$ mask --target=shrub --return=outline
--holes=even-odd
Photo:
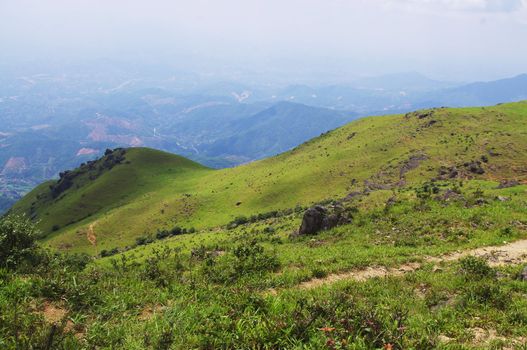
[[[239,216],[227,224],[227,229],[233,229],[240,225],[242,225],[248,223],[250,220],[245,216]]]
[[[38,232],[33,224],[30,220],[23,216],[13,215],[9,215],[0,219],[0,267],[11,269],[17,268],[23,261],[33,260],[36,258],[37,252],[36,240],[38,236]]]
[[[182,229],[179,227],[177,226],[173,228],[170,232],[171,235],[173,236],[178,235],[182,233]]]
[[[230,283],[234,282],[245,276],[253,276],[262,275],[271,271],[275,271],[280,267],[280,263],[275,253],[265,251],[264,247],[258,244],[256,240],[252,240],[237,245],[232,252],[218,257],[213,254],[204,254],[203,260],[204,262],[204,272],[207,277],[215,282]],[[198,252],[192,252],[197,256]]]
[[[477,257],[472,256],[468,256],[460,260],[460,268],[462,273],[466,276],[470,278],[478,278],[489,277],[495,275],[494,270],[490,267],[485,259]]]
[[[489,305],[502,310],[506,309],[511,299],[511,293],[498,284],[491,280],[479,280],[468,284],[464,287],[461,296],[462,305],[468,306],[473,303],[480,304]]]
[[[114,248],[110,250],[102,250],[100,254],[101,257],[105,257],[112,256],[120,252],[118,248]]]
[[[165,230],[161,230],[156,233],[156,237],[158,240],[163,239],[169,237],[170,233],[170,232]]]
[[[151,243],[154,241],[153,238],[145,236],[141,236],[137,238],[136,239],[136,244],[137,246],[144,245]]]

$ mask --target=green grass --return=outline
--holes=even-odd
[[[237,240],[255,240],[276,253],[283,267],[280,272],[262,282],[270,288],[289,287],[312,278],[315,271],[321,271],[326,274],[343,272],[368,266],[397,266],[407,262],[422,261],[425,256],[438,256],[449,252],[491,245],[497,245],[527,237],[524,224],[527,211],[525,205],[527,185],[504,189],[496,189],[497,182],[467,181],[462,188],[464,198],[450,203],[430,198],[423,207],[415,195],[416,189],[405,188],[396,192],[397,203],[386,210],[385,203],[392,193],[375,193],[359,201],[346,204],[358,208],[352,223],[322,232],[315,236],[290,237],[291,233],[300,226],[302,212],[239,226],[230,230],[222,229],[164,239],[145,246],[141,246],[123,253],[131,261],[143,262],[154,252],[169,247],[187,255],[200,246],[209,251],[229,251]],[[458,185],[444,181],[438,195]],[[497,200],[497,196],[505,196],[511,200],[504,202]],[[100,260],[103,265],[108,265],[113,257]],[[473,204],[479,199],[484,199],[486,203],[479,205]],[[273,228],[272,234],[265,231],[269,227]]]
[[[345,204],[357,208],[353,222],[309,237],[289,237],[290,232],[298,226],[301,214],[296,213],[246,224],[234,228],[176,236],[107,258],[95,260],[83,269],[61,261],[39,264],[35,270],[23,273],[0,270],[0,346],[14,350],[17,334],[19,346],[46,344],[53,332],[54,347],[69,349],[381,349],[389,344],[395,349],[526,349],[525,335],[527,331],[527,282],[517,279],[523,266],[513,263],[500,268],[489,268],[484,261],[425,263],[417,271],[397,277],[376,278],[362,282],[346,280],[309,290],[298,288],[301,281],[367,266],[396,266],[409,261],[423,261],[426,256],[486,245],[495,245],[527,238],[527,185],[496,190],[497,182],[470,180],[460,186],[458,181],[437,182],[438,193],[418,198],[423,186],[405,187],[394,191],[379,191]],[[64,313],[54,331],[44,305],[53,305]],[[445,201],[440,199],[445,192],[454,188],[461,193],[456,200]],[[386,209],[385,202],[394,194],[398,200]],[[494,336],[478,338],[481,329]],[[506,196],[510,200],[500,201],[497,196]]]
[[[281,155],[235,168],[219,170],[204,169],[179,157],[144,149],[131,149],[126,157],[132,163],[117,166],[91,183],[67,191],[65,197],[37,208],[37,217],[44,232],[49,233],[55,224],[61,228],[46,239],[46,243],[53,247],[70,251],[95,253],[103,249],[132,245],[138,236],[153,234],[159,229],[168,229],[176,225],[189,228],[206,229],[224,225],[235,217],[303,205],[330,198],[342,198],[350,192],[364,189],[366,179],[377,184],[392,185],[400,181],[400,167],[414,154],[426,154],[427,159],[404,175],[406,184],[416,184],[436,176],[440,167],[457,165],[486,156],[490,161],[482,166],[486,171],[483,175],[465,174],[472,177],[489,180],[514,179],[525,181],[527,177],[527,102],[522,102],[485,108],[435,109],[432,116],[421,119],[415,114],[364,118],[325,134]],[[15,211],[30,212],[30,205],[36,196],[47,191],[47,184],[36,189],[15,206]],[[87,227],[92,226],[98,242],[98,247],[93,247],[86,238]],[[436,123],[428,126],[431,119]]]
[[[38,255],[16,269],[0,268],[0,349],[123,349],[527,349],[527,282],[518,279],[523,266],[517,260],[495,269],[481,259],[429,263],[428,257],[484,246],[504,244],[527,238],[527,102],[487,108],[441,109],[422,119],[416,114],[363,119],[333,131],[281,155],[232,169],[211,170],[177,156],[148,149],[128,149],[123,163],[98,170],[76,169],[73,186],[54,199],[49,188],[54,182],[43,184],[18,203],[14,210],[32,214],[46,234],[43,244],[66,252],[88,252],[92,257],[51,254]],[[354,214],[351,223],[309,236],[290,235],[300,226],[304,210],[284,210],[328,199],[339,199],[356,190],[363,194],[341,203]],[[305,281],[368,267],[396,267],[408,262],[422,263],[415,272],[359,282],[348,279],[307,290],[299,287]],[[155,239],[156,231],[175,227],[197,228],[199,232]],[[275,214],[227,228],[226,224],[236,217],[278,210]],[[458,178],[436,179],[441,166],[458,168]],[[484,174],[472,174],[462,163],[482,159]],[[409,158],[426,154],[426,159],[401,176]],[[122,248],[117,254],[102,259],[97,256],[103,249]],[[135,237],[152,237],[154,242],[136,246]],[[512,187],[498,188],[501,180],[518,180]],[[98,238],[95,247],[87,240],[88,232]]]

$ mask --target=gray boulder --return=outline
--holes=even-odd
[[[304,235],[315,234],[323,229],[327,220],[327,208],[320,206],[315,206],[310,208],[305,211],[301,225],[299,231],[299,235]]]
[[[298,234],[301,235],[310,235],[315,234],[320,231],[325,230],[347,223],[351,222],[351,217],[342,206],[337,206],[325,207],[317,205],[305,210],[303,218]]]
[[[527,265],[526,265],[520,275],[520,280],[525,281],[527,281]]]

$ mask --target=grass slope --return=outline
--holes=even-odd
[[[119,165],[92,181],[88,181],[65,191],[63,197],[49,200],[48,184],[41,185],[16,205],[14,211],[31,213],[45,232],[49,233],[55,224],[60,229],[45,239],[50,246],[96,254],[98,250],[133,244],[136,237],[174,226],[208,228],[225,224],[237,216],[293,207],[298,204],[305,205],[328,198],[341,198],[354,191],[392,189],[437,177],[442,166],[447,173],[456,167],[457,177],[499,181],[503,179],[527,181],[527,102],[521,102],[485,108],[437,109],[401,115],[364,118],[325,134],[281,155],[235,168],[212,171],[179,157],[145,149],[130,149],[125,156],[130,163]],[[90,233],[97,237],[98,245],[93,247],[87,237]],[[474,161],[482,171],[471,168]],[[40,203],[36,198],[48,198]]]

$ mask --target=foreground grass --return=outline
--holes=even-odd
[[[398,277],[376,278],[361,283],[347,280],[309,290],[296,288],[301,282],[365,266],[396,266],[407,261],[424,261],[424,257],[478,246],[504,243],[527,237],[526,185],[496,190],[497,182],[437,182],[432,190],[427,186],[401,188],[396,191],[378,191],[346,203],[355,213],[353,223],[307,237],[289,236],[299,223],[300,212],[241,225],[229,230],[182,235],[157,241],[114,256],[85,264],[85,258],[56,258],[39,265],[36,270],[0,271],[0,348],[117,349],[214,349],[220,348],[325,349],[526,349],[527,319],[527,282],[518,280],[522,265],[489,268],[482,260],[470,259],[433,265],[425,262],[419,270]],[[455,189],[458,194],[454,199],[444,200],[444,194]]]

